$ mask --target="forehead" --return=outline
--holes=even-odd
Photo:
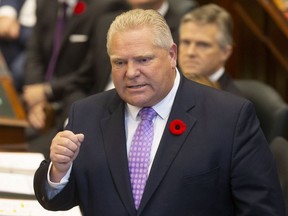
[[[141,27],[143,28],[132,29],[121,32],[117,32],[112,35],[111,40],[111,44],[110,51],[111,55],[115,54],[124,53],[129,53],[134,52],[136,51],[140,53],[143,52],[143,53],[148,50],[151,50],[152,47],[156,47],[154,45],[154,37],[152,32],[150,28],[145,27]]]
[[[215,24],[200,24],[192,22],[186,22],[188,23],[183,23],[180,28],[180,38],[182,38],[184,37],[188,39],[189,38],[193,39],[191,38],[206,40],[215,40],[218,38],[219,34],[219,29],[217,25]]]

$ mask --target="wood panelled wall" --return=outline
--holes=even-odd
[[[234,52],[227,64],[227,69],[234,78],[247,79],[254,79],[262,81],[274,87],[288,103],[288,22],[273,3],[273,0],[198,0],[200,5],[208,3],[215,3],[227,9],[232,14],[235,25],[234,37],[235,41]]]

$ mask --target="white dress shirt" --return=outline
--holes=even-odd
[[[209,80],[213,82],[217,82],[224,73],[224,69],[225,71],[224,67],[222,67],[214,73],[210,76],[209,75]]]
[[[72,15],[74,8],[77,2],[77,0],[58,0],[58,2],[62,3],[66,3],[68,5],[67,12],[67,13],[69,16]]]

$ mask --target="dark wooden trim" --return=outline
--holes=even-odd
[[[237,13],[239,14],[242,19],[246,24],[249,28],[261,42],[265,44],[275,57],[282,65],[285,69],[286,70],[288,71],[288,59],[282,54],[281,50],[280,50],[276,47],[274,43],[269,37],[262,33],[262,32],[259,26],[258,27],[249,15],[248,15],[246,11],[239,2],[235,2],[234,4],[234,8]],[[261,4],[262,4],[266,5],[264,6],[269,8],[267,5],[267,0],[258,0],[262,2]],[[288,39],[288,31],[287,33],[287,41]],[[279,10],[278,13],[277,18],[279,14]],[[276,11],[272,12],[275,13],[275,12]],[[288,25],[287,28],[288,30]]]

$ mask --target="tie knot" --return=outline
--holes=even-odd
[[[149,107],[145,107],[143,108],[139,111],[139,115],[141,118],[141,120],[145,120],[152,121],[153,119],[157,114],[155,110],[153,108]]]
[[[59,5],[58,17],[62,18],[60,19],[66,18],[67,8],[68,10],[68,4],[66,2],[63,2],[59,3]]]

